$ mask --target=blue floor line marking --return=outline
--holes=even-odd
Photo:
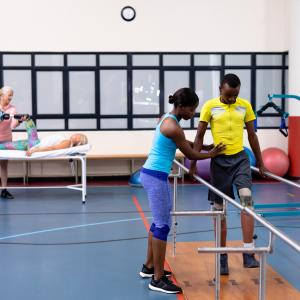
[[[78,228],[93,226],[110,224],[119,223],[125,222],[143,220],[140,218],[135,218],[131,219],[123,219],[119,220],[102,222],[86,224],[78,225],[63,227],[49,229],[37,231],[32,232],[24,233],[13,235],[8,236],[0,237],[0,240],[4,240],[9,239],[20,237],[33,235],[43,233],[53,232],[58,231],[71,229]],[[152,217],[147,217],[147,219],[151,218]]]

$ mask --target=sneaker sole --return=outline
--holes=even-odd
[[[153,277],[151,276],[155,274],[147,274],[142,272],[140,272],[139,275],[143,278],[150,278]]]
[[[143,278],[153,278],[151,277],[155,274],[149,274],[141,272],[138,274]],[[165,276],[170,277],[172,276],[172,274],[168,274]]]
[[[165,289],[155,287],[150,284],[148,286],[150,290],[157,291],[169,294],[177,294],[182,292],[180,291],[173,291],[163,290]]]

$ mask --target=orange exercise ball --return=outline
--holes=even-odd
[[[271,148],[265,149],[262,153],[262,158],[265,166],[268,171],[278,176],[283,177],[287,172],[289,168],[289,159],[286,153],[282,150],[278,148],[273,147]]]

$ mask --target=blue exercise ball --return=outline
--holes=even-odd
[[[249,147],[244,147],[244,151],[245,151],[249,159],[251,167],[252,166],[256,166],[256,159],[254,154],[251,149],[247,148]]]
[[[135,187],[142,187],[142,184],[140,178],[140,170],[137,170],[137,171],[133,173],[130,177],[129,181],[129,185]]]

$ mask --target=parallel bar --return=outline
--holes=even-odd
[[[260,258],[260,275],[259,294],[259,300],[263,300],[265,299],[266,281],[266,253],[261,253]]]
[[[174,173],[169,174],[168,178],[169,177],[170,178],[181,178],[182,175],[178,173],[174,174],[176,173],[173,174]]]
[[[221,213],[216,215],[216,211],[188,211],[176,212],[176,208],[172,215],[175,216],[205,216],[214,215],[215,217],[216,225],[215,248],[208,247],[198,248],[198,252],[203,253],[215,253],[215,300],[220,300],[220,253],[259,253],[260,255],[260,274],[259,297],[260,300],[265,300],[266,278],[266,257],[267,253],[271,253],[273,251],[275,235],[279,237],[300,253],[300,246],[263,218],[255,213],[251,208],[245,207],[242,206],[198,176],[194,176],[194,178],[205,185],[225,200],[225,203],[229,202],[236,207],[252,216],[256,220],[268,229],[270,230],[269,237],[269,247],[255,247],[249,248],[241,247],[237,248],[229,247],[220,247],[221,217],[224,211],[218,213]],[[297,187],[300,187],[300,185],[294,183],[277,176],[271,173],[266,174],[271,177]],[[177,161],[173,160],[177,165],[188,173],[188,169]],[[177,190],[177,181],[174,185],[174,194]],[[257,167],[252,169],[258,171]]]
[[[263,217],[272,217],[289,216],[300,216],[300,210],[296,211],[264,211],[256,211],[257,213]]]
[[[66,186],[66,188],[74,190],[82,191],[82,188],[81,187],[71,186]]]
[[[275,240],[276,236],[271,232],[269,232],[269,244],[268,248],[270,249],[269,253],[271,254],[273,251],[275,243]]]
[[[295,187],[300,188],[300,184],[298,184],[292,181],[286,179],[282,177],[281,177],[269,172],[265,172],[265,176],[266,175],[269,177],[277,180],[288,184]],[[254,170],[254,171],[259,173],[259,169],[255,167],[251,166],[251,169]]]
[[[221,211],[172,211],[170,214],[174,216],[215,216],[221,215],[225,214]]]
[[[220,278],[220,253],[216,252],[215,255],[215,300],[219,300],[220,298],[220,291],[221,287]],[[216,248],[220,248],[221,244],[221,215],[216,215],[215,218],[216,225],[215,226],[215,246]]]
[[[271,251],[270,247],[255,247],[251,248],[237,247],[216,247],[218,248],[212,247],[202,247],[197,249],[197,251],[200,253],[235,253],[267,253]]]
[[[265,227],[269,229],[273,233],[284,241],[294,249],[300,253],[300,245],[298,244],[293,240],[286,236],[286,235],[263,218],[255,213],[252,209],[245,207],[244,207],[228,196],[220,191],[210,184],[198,176],[194,175],[194,178],[205,185],[211,190],[239,209],[246,212]],[[188,172],[189,170],[183,165],[178,162],[179,161],[174,160],[174,163],[181,167],[184,171]]]
[[[254,204],[254,208],[256,209],[273,208],[295,208],[300,207],[300,202],[296,202],[292,203],[270,203],[258,204]]]

